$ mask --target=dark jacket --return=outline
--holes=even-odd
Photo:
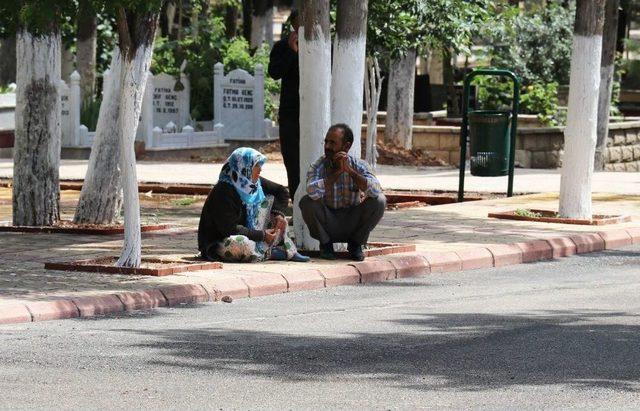
[[[210,192],[204,204],[201,214],[198,232],[198,248],[206,257],[208,248],[213,244],[219,242],[232,235],[244,235],[254,241],[264,241],[264,232],[260,230],[253,230],[246,227],[246,208],[236,190],[231,184],[219,181]],[[284,215],[284,212],[288,205],[289,197],[288,190],[283,186],[261,177],[260,179],[264,194],[274,196],[274,202],[271,212]]]
[[[299,115],[299,65],[298,54],[289,47],[288,42],[288,35],[274,44],[270,54],[270,60],[268,70],[269,75],[276,80],[282,80],[281,87],[279,113],[280,116],[297,119]]]

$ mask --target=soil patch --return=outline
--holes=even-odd
[[[364,257],[369,257],[411,252],[415,252],[416,248],[415,244],[378,242],[369,242],[363,249]],[[300,250],[304,254],[313,257],[318,257],[320,252],[319,251],[305,250]],[[344,251],[339,251],[335,253],[338,258],[345,259],[349,258],[348,252]]]
[[[377,163],[383,165],[421,166],[446,166],[448,164],[436,158],[426,150],[418,149],[407,149],[383,142],[379,139],[377,148],[379,157]],[[282,162],[282,156],[280,152],[280,145],[279,141],[275,141],[257,149],[266,156],[269,160]],[[362,139],[362,152],[364,153],[365,149],[364,142],[366,140]]]
[[[585,219],[575,219],[559,217],[557,211],[534,209],[520,209],[502,212],[490,213],[487,215],[493,218],[526,221],[580,225],[603,225],[616,224],[631,221],[631,217],[623,215],[593,215],[591,220]]]
[[[24,226],[0,225],[0,232],[18,232],[41,233],[60,233],[77,234],[100,235],[115,235],[124,233],[124,226],[121,224],[101,225],[93,224],[76,224],[69,220],[62,220],[52,226]],[[157,231],[171,228],[172,224],[149,224],[145,225],[141,225],[141,232]]]
[[[222,268],[223,264],[219,262],[212,262],[195,259],[164,259],[148,257],[143,257],[141,261],[141,266],[137,268],[114,266],[119,257],[112,256],[94,259],[82,260],[67,262],[53,262],[45,263],[44,269],[52,270],[94,272],[112,274],[143,275],[152,276],[164,276],[191,271],[209,270]]]

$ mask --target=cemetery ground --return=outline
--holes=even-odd
[[[309,263],[269,262],[254,264],[224,264],[223,269],[191,272],[163,277],[154,277],[45,270],[44,263],[77,260],[119,254],[122,236],[19,233],[0,233],[0,314],[0,322],[16,322],[121,313],[126,310],[216,301],[227,295],[234,298],[259,296],[351,284],[376,282],[443,272],[455,272],[512,264],[527,263],[574,254],[621,247],[640,242],[640,227],[635,219],[629,222],[601,227],[500,220],[488,218],[487,213],[522,208],[557,209],[557,193],[544,192],[536,194],[436,206],[389,210],[369,241],[416,244],[416,252],[372,257],[360,264],[347,261],[328,262],[316,259]],[[205,196],[174,196],[150,193],[140,193],[142,223],[170,223],[174,227],[165,231],[143,234],[143,256],[170,258],[193,257],[197,254],[196,235],[200,212]],[[173,182],[171,176],[184,182],[212,181],[219,171],[219,165],[186,163],[177,165],[142,163],[139,167],[140,180]],[[378,174],[386,188],[398,188],[436,186],[438,180],[452,188],[450,180],[456,171],[451,169],[423,170],[414,168],[412,172],[381,167]],[[640,216],[640,195],[602,192],[594,195],[594,209],[597,214]],[[532,192],[537,187],[533,182],[553,190],[553,183],[558,176],[547,171],[519,170],[516,174],[516,192],[523,192],[523,182]],[[617,174],[619,180],[616,185],[603,174],[596,174],[596,187],[610,191],[638,190],[637,182],[627,175]],[[72,217],[79,191],[61,191],[62,218]],[[11,220],[11,190],[3,187],[0,191],[0,221]],[[66,162],[61,166],[61,179],[69,179],[76,172],[83,175],[82,162]],[[281,182],[285,171],[281,164],[268,163],[263,174]],[[485,182],[484,190],[499,191],[506,178]],[[471,178],[466,182],[469,189],[480,186],[479,180]],[[7,177],[6,164],[2,163],[0,177]]]

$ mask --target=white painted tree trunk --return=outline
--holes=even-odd
[[[118,266],[133,267],[139,267],[141,260],[141,238],[140,213],[134,144],[136,132],[141,112],[143,99],[153,50],[153,44],[139,46],[132,60],[123,59],[120,77],[121,84],[118,127],[121,138],[120,152],[121,168],[123,172],[124,212],[124,240],[121,255],[117,263]]]
[[[13,225],[41,226],[55,224],[59,219],[59,165],[61,142],[61,105],[59,91],[61,71],[61,38],[59,32],[41,36],[34,36],[25,28],[17,33],[17,55],[15,128],[13,190]]]
[[[303,11],[303,23],[304,27],[300,27],[299,38],[300,100],[300,183],[294,197],[294,226],[296,242],[299,247],[309,250],[318,249],[318,241],[311,237],[302,217],[298,202],[306,193],[306,174],[310,165],[323,155],[323,145],[324,137],[330,125],[330,111],[331,63],[331,43],[329,29],[329,0],[305,0]]]
[[[252,49],[260,47],[265,40],[265,26],[267,19],[267,15],[252,15],[251,32],[251,47]]]
[[[121,91],[121,81],[120,77],[122,62],[119,48],[115,48],[113,53],[111,66],[103,88],[103,96],[94,141],[92,147],[88,166],[74,218],[74,222],[78,224],[110,224],[116,222],[122,205],[122,195],[120,157],[120,143],[121,139],[119,125],[119,102]]]
[[[560,189],[559,212],[562,217],[588,219],[592,217],[592,207],[591,188],[596,138],[596,133],[602,40],[602,21],[595,24],[598,4],[602,5],[602,0],[578,5],[576,16],[576,30],[573,37],[567,122],[565,130],[565,144]]]
[[[338,3],[337,31],[333,49],[333,66],[331,76],[331,124],[346,123],[352,129],[354,136],[354,141],[349,153],[357,158],[361,158],[362,108],[365,70],[367,2],[360,0],[344,0]]]
[[[416,53],[415,49],[407,52],[405,56],[391,61],[387,94],[387,113],[385,125],[385,141],[394,143],[396,145],[408,149],[412,148],[412,137],[415,71]]]
[[[611,105],[612,88],[614,79],[616,46],[618,21],[619,0],[606,0],[605,16],[601,58],[600,83],[598,106],[597,140],[594,161],[594,170],[599,171],[604,170],[606,159],[606,150],[608,133],[609,117]]]
[[[380,98],[382,90],[382,85],[383,77],[381,76],[378,61],[376,57],[369,57],[367,60],[367,66],[365,70],[365,95],[367,118],[367,130],[365,158],[368,164],[375,170],[378,156],[377,145],[377,116]]]

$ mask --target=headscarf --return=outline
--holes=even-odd
[[[245,147],[241,147],[233,151],[223,166],[219,176],[219,181],[225,182],[232,185],[235,189],[246,208],[247,214],[246,226],[251,229],[262,229],[255,226],[256,217],[261,204],[265,198],[259,178],[255,183],[251,181],[252,170],[257,165],[262,166],[266,161],[266,157],[258,151],[254,149]]]

